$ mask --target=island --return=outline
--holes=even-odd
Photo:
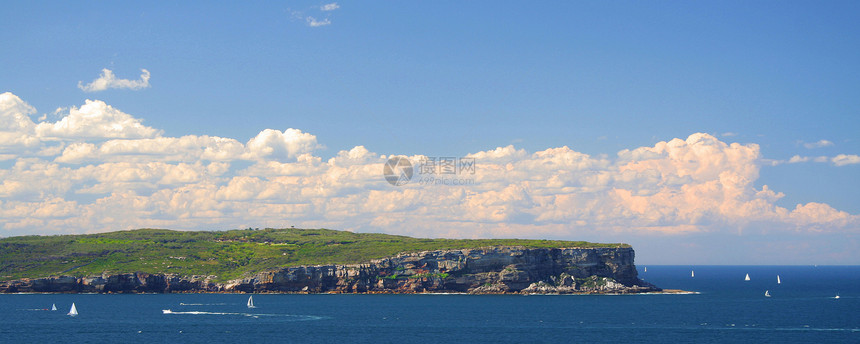
[[[51,293],[183,293],[215,292],[236,293],[457,293],[480,294],[620,294],[661,292],[659,288],[640,279],[634,263],[634,249],[627,244],[606,244],[577,241],[502,239],[426,239],[374,233],[356,233],[323,229],[250,229],[196,232],[149,229],[82,235],[26,236],[0,239],[0,293],[44,292]]]

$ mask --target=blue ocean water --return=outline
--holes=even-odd
[[[247,294],[163,294],[130,295],[22,294],[0,295],[0,342],[63,342],[90,343],[152,341],[194,343],[271,341],[287,343],[361,342],[390,343],[407,341],[419,343],[472,342],[630,342],[645,343],[686,342],[860,342],[860,266],[663,266],[639,266],[641,278],[664,288],[697,291],[691,295],[479,295],[294,295],[260,294],[253,297],[258,308],[246,308]],[[80,315],[72,317],[66,315],[73,301]],[[48,311],[52,304],[56,304],[59,311]],[[171,309],[174,314],[163,314],[162,309]],[[747,272],[752,280],[743,281]],[[764,297],[766,289],[773,297]],[[779,274],[782,284],[775,283]]]

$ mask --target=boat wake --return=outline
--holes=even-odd
[[[179,303],[179,305],[184,306],[201,306],[220,305],[228,305],[228,303]]]
[[[320,316],[304,315],[278,314],[241,313],[237,312],[219,312],[197,311],[173,311],[169,309],[164,310],[162,310],[163,314],[180,315],[209,315],[232,316],[241,316],[254,318],[267,317],[280,317],[291,318],[292,321],[299,321],[320,320],[325,318]]]

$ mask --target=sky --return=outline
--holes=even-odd
[[[55,2],[29,1],[3,4],[0,23],[0,236],[89,233],[140,228],[215,230],[293,226],[446,238],[524,238],[624,242],[635,246],[638,264],[860,264],[860,28],[860,3],[853,1],[707,1],[519,2],[508,1],[328,2]]]

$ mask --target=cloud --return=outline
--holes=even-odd
[[[35,135],[35,123],[30,119],[29,115],[35,114],[36,110],[17,96],[9,92],[0,94],[0,147],[4,153],[9,152],[14,148],[16,150],[37,145],[39,140]]]
[[[322,11],[333,11],[338,9],[341,7],[336,3],[329,3],[331,4],[326,4],[321,6],[320,9]]]
[[[154,137],[160,134],[160,130],[144,126],[141,120],[114,108],[100,100],[86,100],[85,104],[79,108],[75,107],[69,108],[69,113],[59,121],[54,123],[42,122],[35,126],[35,132],[38,136],[48,139],[54,138],[58,139],[105,138],[139,138]]]
[[[825,140],[823,139],[816,142],[807,143],[803,143],[803,146],[808,149],[812,149],[825,147],[832,146],[835,144],[829,140]]]
[[[860,156],[855,155],[840,154],[834,157],[820,156],[814,157],[802,156],[796,155],[792,157],[787,161],[780,161],[776,163],[783,163],[783,162],[792,164],[795,163],[816,162],[817,163],[831,163],[838,167],[856,164],[860,164]]]
[[[0,119],[5,137],[30,137],[26,140],[6,142],[4,169],[0,167],[0,233],[30,234],[44,227],[70,232],[99,231],[146,227],[185,229],[237,228],[242,226],[283,227],[291,225],[393,233],[429,237],[548,237],[575,238],[634,233],[641,236],[771,231],[856,233],[860,228],[860,217],[814,201],[787,209],[776,203],[786,195],[759,183],[759,168],[765,163],[758,145],[725,142],[712,135],[700,133],[619,151],[615,156],[592,156],[564,146],[530,152],[512,145],[466,154],[476,168],[449,175],[417,172],[410,183],[395,188],[383,179],[383,165],[388,157],[359,146],[337,152],[327,160],[314,154],[323,147],[314,135],[298,129],[265,129],[246,141],[209,136],[164,137],[161,130],[144,126],[142,120],[99,101],[88,101],[82,106],[63,109],[64,117],[55,122],[31,122],[35,109],[11,93],[0,94]],[[788,162],[827,161],[837,166],[860,164],[860,156],[842,154],[833,158],[793,156]],[[428,156],[408,156],[415,167]]]
[[[246,157],[251,159],[283,161],[294,158],[302,154],[311,152],[322,147],[318,144],[314,135],[302,132],[301,130],[289,128],[283,132],[278,130],[268,129],[261,131],[257,136],[253,138],[246,144],[247,150]]]
[[[839,154],[831,159],[832,163],[837,166],[843,166],[856,164],[860,164],[860,156],[856,155]]]
[[[240,159],[245,152],[245,145],[236,140],[218,137],[188,135],[179,138],[169,137],[162,137],[139,139],[121,139],[109,140],[99,144],[95,144],[84,142],[76,142],[66,146],[61,155],[55,159],[56,162],[69,163],[78,163],[96,161],[194,161],[198,160],[215,161],[227,161]]]
[[[115,76],[111,70],[105,68],[99,77],[88,84],[84,85],[79,80],[78,88],[86,92],[94,92],[103,91],[111,88],[118,89],[124,89],[137,90],[150,87],[149,81],[150,77],[150,72],[145,69],[141,69],[142,73],[139,80],[119,79]]]
[[[307,24],[311,27],[317,27],[326,26],[331,24],[331,22],[328,17],[321,20],[317,20],[317,19],[311,16],[307,16],[306,19]]]
[[[789,159],[788,162],[789,163],[797,163],[808,162],[810,159],[810,157],[802,157],[798,155],[795,155]]]

